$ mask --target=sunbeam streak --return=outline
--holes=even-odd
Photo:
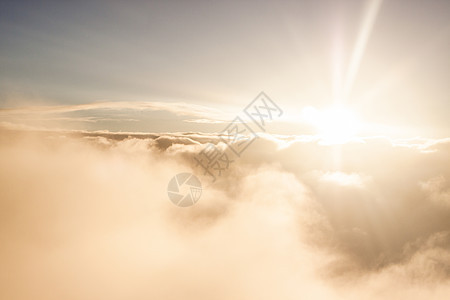
[[[374,25],[377,16],[383,0],[371,0],[368,4],[364,15],[362,23],[355,46],[353,50],[346,78],[344,90],[344,95],[343,99],[347,99],[349,96],[357,73],[370,35]]]

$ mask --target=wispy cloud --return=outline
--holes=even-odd
[[[191,127],[199,125],[212,125],[224,123],[223,119],[227,115],[222,111],[205,106],[178,102],[101,102],[85,104],[58,106],[33,106],[4,109],[0,109],[0,120],[11,123],[55,129],[59,128],[74,129],[109,129],[118,127],[122,130],[130,129],[134,131],[151,130],[159,130],[164,127],[178,129],[185,128],[187,122]],[[171,127],[164,123],[164,120],[171,120]]]
[[[101,110],[115,110],[117,111],[130,110],[143,111],[141,110],[162,111],[168,111],[180,116],[195,116],[199,117],[214,116],[218,117],[223,113],[218,110],[205,106],[180,102],[99,102],[97,103],[93,103],[73,105],[38,106],[32,106],[16,108],[6,108],[0,109],[0,115],[41,114],[55,114],[84,111]]]
[[[218,124],[227,123],[227,121],[220,120],[204,119],[189,119],[185,120],[182,121],[186,122],[191,123],[210,124]]]

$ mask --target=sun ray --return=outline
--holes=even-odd
[[[362,23],[355,46],[353,50],[349,66],[347,71],[344,89],[343,99],[348,99],[349,96],[354,83],[355,78],[359,69],[362,58],[369,38],[374,24],[383,0],[371,0],[368,4],[364,15]]]

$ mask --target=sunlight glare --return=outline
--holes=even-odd
[[[359,121],[353,112],[345,108],[337,106],[336,107],[332,107],[323,111],[320,111],[313,107],[309,106],[302,109],[302,117],[305,122],[315,127],[320,138],[324,142],[328,144],[339,144],[344,143],[355,137],[359,131],[361,126]]]

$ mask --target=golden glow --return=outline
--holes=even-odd
[[[326,143],[337,144],[344,143],[356,136],[361,128],[361,124],[355,114],[350,110],[340,106],[336,106],[320,111],[313,107],[309,106],[303,109],[302,112],[303,120],[307,123],[315,127],[322,141]]]

